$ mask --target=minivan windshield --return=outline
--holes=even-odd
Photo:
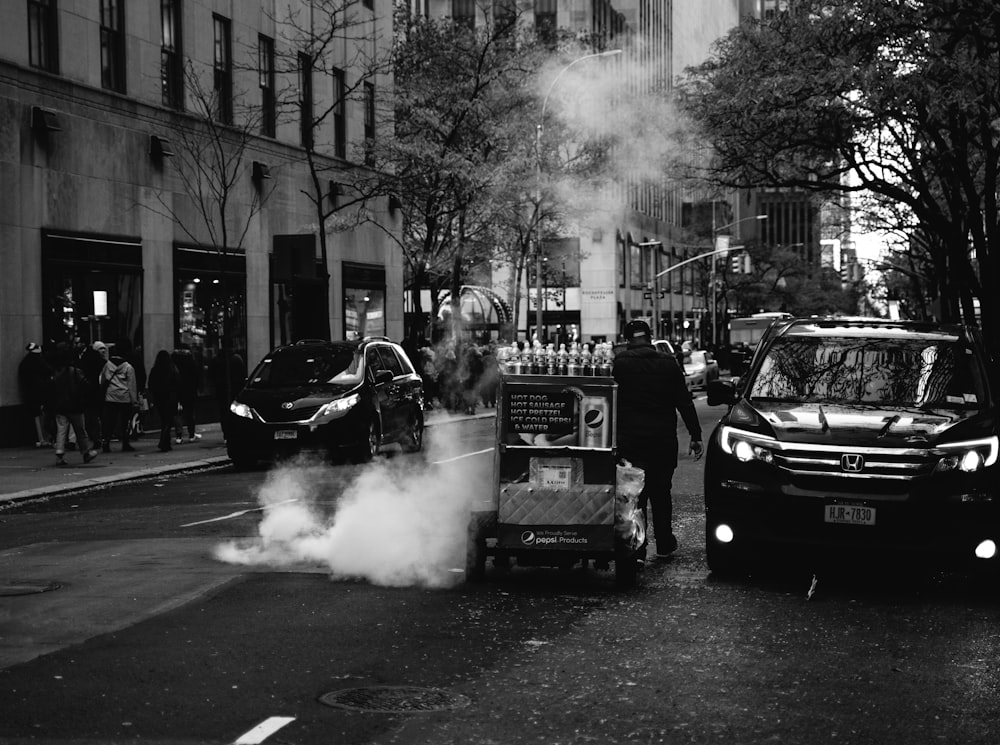
[[[355,347],[346,347],[323,349],[309,348],[289,348],[276,351],[264,359],[250,377],[247,388],[271,388],[323,384],[348,384],[360,382],[361,377],[359,370],[359,356]]]
[[[958,341],[914,337],[878,338],[791,335],[774,339],[750,387],[749,398],[799,402],[813,402],[852,405],[884,405],[926,408],[980,408],[987,401],[982,372],[972,348]]]

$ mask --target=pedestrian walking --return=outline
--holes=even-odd
[[[219,411],[220,422],[224,440],[226,437],[226,421],[230,405],[234,397],[245,385],[247,373],[245,363],[242,357],[228,346],[225,340],[222,348],[212,361],[209,368],[209,373]]]
[[[201,365],[195,358],[188,345],[181,343],[171,356],[178,375],[177,394],[178,409],[174,426],[175,438],[174,442],[180,445],[183,441],[183,435],[186,428],[188,442],[201,439],[201,434],[196,432],[196,407],[199,389],[201,385],[202,375]]]
[[[112,353],[101,374],[101,382],[104,389],[104,403],[102,417],[103,452],[110,452],[111,439],[117,434],[121,437],[123,453],[135,450],[129,440],[128,424],[134,411],[138,409],[138,393],[135,370],[117,347]]]
[[[86,378],[86,391],[84,401],[84,424],[89,440],[97,447],[102,442],[101,423],[104,401],[104,391],[101,381],[101,375],[109,357],[108,347],[104,342],[97,340],[85,348],[81,353],[78,360],[78,366]]]
[[[625,326],[626,347],[617,353],[613,366],[613,376],[618,384],[617,405],[618,448],[621,457],[645,471],[645,479],[639,502],[645,516],[649,504],[652,511],[656,558],[668,558],[677,549],[677,540],[672,528],[672,477],[678,462],[677,413],[679,412],[690,437],[689,453],[699,460],[703,451],[701,430],[690,392],[686,386],[683,373],[673,356],[658,351],[652,346],[651,329],[644,321],[634,320]],[[640,550],[641,559],[646,549],[644,545]]]
[[[491,342],[483,348],[482,360],[483,372],[479,384],[480,395],[485,408],[495,408],[499,382],[499,369],[495,344]]]
[[[48,405],[55,416],[56,426],[55,452],[57,465],[66,466],[65,454],[69,432],[71,427],[76,437],[77,449],[82,455],[84,463],[88,463],[96,457],[98,453],[88,438],[84,424],[84,410],[87,391],[87,381],[82,371],[76,366],[72,349],[67,345],[60,345],[56,351],[54,359],[55,370],[51,380],[48,384]]]
[[[160,425],[160,432],[158,448],[161,452],[171,451],[171,433],[177,413],[179,382],[179,375],[170,353],[165,349],[158,352],[148,378],[148,391]]]
[[[44,357],[40,345],[31,341],[25,348],[25,355],[18,367],[18,378],[22,399],[27,406],[35,427],[35,447],[50,447],[53,443],[54,435],[50,426],[46,423],[45,401],[52,375],[52,369]]]

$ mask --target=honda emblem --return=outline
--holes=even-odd
[[[864,467],[864,458],[861,454],[849,453],[841,456],[841,467],[844,472],[853,473],[858,473],[862,471]]]

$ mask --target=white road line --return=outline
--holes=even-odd
[[[253,512],[262,511],[279,505],[299,501],[296,499],[283,500],[285,501],[254,508],[239,511],[222,516],[181,525],[182,528],[191,527],[231,519],[245,515]]]
[[[481,454],[492,452],[495,448],[491,447],[478,451],[469,453],[438,461],[432,462],[431,465],[437,465],[451,462],[465,458]]]
[[[271,735],[281,728],[295,720],[295,717],[270,717],[235,740],[234,745],[258,745]]]

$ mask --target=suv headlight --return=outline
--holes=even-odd
[[[938,446],[939,450],[944,450],[947,454],[942,457],[935,466],[935,472],[961,471],[969,473],[978,471],[997,462],[998,456],[998,437],[994,435],[986,438],[945,444]]]
[[[235,401],[230,403],[230,411],[237,416],[250,419],[254,418],[253,410],[246,404]]]
[[[319,409],[314,418],[318,418],[337,414],[341,414],[349,410],[359,403],[361,394],[355,393],[346,397],[332,401],[324,405]]]
[[[723,451],[735,457],[742,462],[757,460],[769,464],[773,462],[773,447],[775,442],[774,438],[745,431],[729,426],[723,426],[720,433],[720,444]]]

